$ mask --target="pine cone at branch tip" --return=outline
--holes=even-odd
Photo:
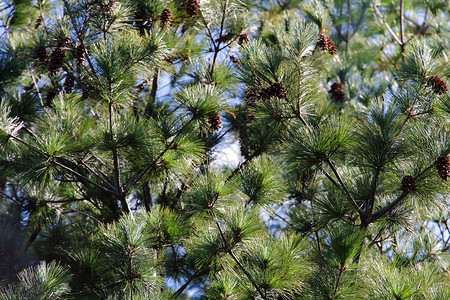
[[[340,83],[336,82],[331,85],[331,90],[330,88],[329,93],[331,97],[336,103],[340,103],[344,101],[345,96],[343,88],[343,85]]]
[[[447,181],[447,178],[450,177],[450,160],[448,156],[447,155],[443,155],[443,156],[438,157],[435,164],[438,171],[438,175],[444,180]]]
[[[243,33],[239,35],[238,42],[239,45],[245,44],[249,44],[250,42],[250,40],[247,34],[245,33]]]
[[[211,130],[216,131],[218,131],[221,127],[221,118],[217,111],[215,112],[210,115],[208,120]]]
[[[448,90],[446,83],[441,79],[437,76],[431,76],[427,81],[428,86],[430,86],[433,90],[435,93],[440,95],[445,94]]]
[[[187,0],[186,5],[186,12],[188,17],[192,18],[196,18],[198,14],[198,11],[199,5],[197,0]]]
[[[404,176],[401,182],[401,190],[404,192],[408,192],[413,191],[416,189],[415,184],[415,180],[413,176],[407,175],[408,176]]]
[[[165,8],[162,12],[160,16],[160,20],[161,24],[162,27],[169,26],[171,25],[171,21],[173,17],[173,16],[170,9],[169,8]]]
[[[329,36],[319,33],[319,39],[316,46],[322,50],[322,51],[326,51],[330,54],[333,55],[337,54],[338,51],[337,48],[334,43]]]

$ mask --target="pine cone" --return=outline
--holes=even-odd
[[[164,27],[166,26],[169,27],[171,23],[171,18],[172,20],[173,16],[170,9],[169,8],[165,8],[162,12],[160,16],[160,18],[161,26]]]
[[[241,65],[240,60],[236,57],[234,55],[230,55],[230,60],[238,67],[242,66]]]
[[[259,93],[257,88],[252,87],[247,89],[244,98],[244,103],[246,119],[250,121],[252,121],[256,119],[256,117],[253,112],[252,110],[256,108],[256,104],[259,100],[260,98]]]
[[[401,182],[401,190],[405,192],[408,192],[413,191],[416,189],[415,184],[415,180],[413,176],[407,175],[409,176],[404,176]]]
[[[282,99],[286,98],[287,96],[286,92],[283,86],[278,82],[274,83],[268,88],[268,90],[270,95],[277,98]]]
[[[75,80],[75,75],[74,77],[73,73],[69,72],[68,74],[67,72],[66,78],[64,82],[64,90],[66,93],[70,93],[72,90],[74,86]]]
[[[332,99],[337,103],[340,103],[344,101],[345,93],[344,95],[343,86],[341,83],[339,83],[336,82],[332,84],[329,93],[330,94]]]
[[[81,66],[86,58],[86,53],[84,45],[81,43],[76,47],[74,57],[75,55],[77,66]]]
[[[34,29],[37,29],[42,25],[43,21],[42,17],[40,15],[36,20]]]
[[[52,101],[56,96],[58,92],[59,91],[55,88],[52,88],[48,90],[46,98],[46,102],[45,105],[51,108],[52,106]]]
[[[210,115],[209,114],[209,119],[208,121],[211,129],[215,131],[218,131],[221,127],[221,118],[217,111],[215,112]]]
[[[259,94],[260,98],[264,101],[270,99],[271,97],[275,97],[281,99],[283,99],[287,97],[287,96],[286,92],[284,88],[280,83],[276,82],[277,83],[274,83],[270,86],[266,88],[263,88]]]
[[[221,36],[215,40],[216,42],[221,43],[225,43],[232,39],[235,35],[234,33],[230,32],[229,32],[226,34]]]
[[[46,48],[42,46],[39,46],[36,50],[36,52],[38,56],[39,61],[44,64],[46,64],[48,61],[48,54]]]
[[[433,76],[428,79],[427,84],[432,88],[435,93],[441,95],[446,93],[448,89],[446,83],[437,76]]]
[[[447,155],[445,155],[437,158],[436,163],[436,167],[438,171],[438,175],[444,180],[447,181],[447,178],[450,177],[450,160]]]
[[[198,11],[199,5],[197,0],[187,0],[186,5],[186,12],[188,17],[192,18],[196,18],[198,14]]]
[[[50,56],[50,59],[48,67],[49,68],[49,72],[51,76],[55,74],[58,69],[61,68],[64,62],[65,55],[65,51],[66,51],[70,41],[70,37],[65,37],[58,43],[56,47],[52,52]]]
[[[240,45],[244,44],[248,44],[250,41],[250,40],[247,34],[243,33],[244,34],[240,34],[238,40],[238,44]]]
[[[97,11],[100,13],[108,13],[113,10],[113,9],[115,5],[115,0],[112,0],[106,3],[100,2],[100,9]]]
[[[338,52],[337,48],[334,43],[330,38],[330,37],[321,33],[319,33],[319,39],[317,43],[316,47],[320,48],[322,51],[326,51],[332,55],[338,54],[336,53]]]

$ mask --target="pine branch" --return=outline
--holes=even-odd
[[[142,170],[138,173],[129,181],[124,186],[124,193],[126,194],[149,170],[157,163],[159,159],[161,159],[165,153],[173,147],[176,141],[179,136],[196,118],[197,117],[193,117],[179,130],[177,134],[161,153],[155,158],[152,161],[146,168]]]
[[[77,172],[69,167],[66,166],[56,161],[56,157],[54,157],[52,163],[64,169],[70,173],[84,181],[93,185],[109,193],[116,194],[114,195],[118,194],[116,192],[105,187],[93,181]]]
[[[69,167],[66,166],[56,161],[57,157],[52,157],[44,153],[38,149],[26,142],[19,138],[14,136],[9,136],[12,138],[18,141],[31,149],[39,154],[44,156],[48,159],[52,159],[52,163],[64,169],[70,173],[83,180],[86,182],[91,184],[107,192],[111,193],[116,194],[116,192],[105,187],[93,181],[77,172]]]
[[[401,37],[400,35],[402,53],[404,52],[405,44],[404,24],[404,0],[400,0],[400,31]]]
[[[80,164],[84,166],[87,169],[95,176],[106,184],[113,190],[116,192],[114,193],[118,193],[118,192],[117,188],[108,181],[102,176],[100,175],[88,165],[82,160],[80,160]]]
[[[351,0],[347,0],[347,24],[346,41],[346,52],[348,52],[348,48],[350,40],[350,34],[351,16]]]
[[[200,273],[201,269],[197,269],[195,273],[172,295],[171,299],[178,299],[178,298],[188,286],[195,278],[197,278]]]
[[[329,158],[327,158],[326,161],[328,165],[329,165],[337,179],[338,180],[341,187],[349,198],[352,201],[356,208],[359,214],[364,215],[365,215],[363,210],[359,207],[351,194],[345,184],[342,180],[333,164]]]
[[[160,73],[160,69],[156,69],[158,70],[156,71],[152,81],[152,86],[148,102],[147,103],[144,113],[144,116],[147,120],[150,116],[150,112],[152,105],[154,102],[156,98],[156,94],[158,86],[158,82]]]
[[[377,4],[372,4],[372,7],[374,11],[377,16],[385,26],[386,27],[388,31],[397,43],[401,46],[403,46],[403,44],[401,40],[399,40],[399,39],[396,35],[392,30],[391,28],[387,23],[384,18],[381,14],[376,5]]]
[[[258,292],[263,299],[266,299],[265,295],[260,288],[256,283],[252,276],[251,276],[245,268],[237,258],[232,251],[232,249],[227,249],[227,252],[232,258],[247,277]],[[210,209],[216,225],[219,231],[219,233],[223,241],[224,245],[226,245],[227,241],[221,228],[216,215],[212,206]]]
[[[120,203],[121,201],[122,209],[126,212],[124,213],[129,213],[130,209],[128,204],[125,198],[126,193],[125,195],[124,189],[122,184],[119,159],[117,148],[118,147],[113,147],[112,151],[113,159],[114,172],[116,180],[117,187],[118,193],[117,193]],[[113,106],[113,102],[111,98],[108,104],[109,117],[110,135],[111,140],[114,140],[113,125],[112,120]],[[110,84],[109,82],[111,91],[111,81]]]
[[[373,222],[379,219],[380,218],[400,203],[410,192],[403,192],[398,198],[383,208],[377,211],[371,216],[370,221]],[[435,162],[434,161],[431,165],[426,168],[421,172],[418,175],[414,176],[414,180],[416,180],[426,172],[435,166]]]

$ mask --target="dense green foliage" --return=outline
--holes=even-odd
[[[146,0],[10,0],[0,3],[2,25],[0,59],[0,299],[435,299],[450,299],[450,99],[448,90],[450,45],[449,8],[445,0],[356,1]]]

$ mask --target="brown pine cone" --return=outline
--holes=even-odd
[[[409,176],[404,176],[401,182],[401,190],[405,192],[408,192],[413,191],[416,189],[415,184],[415,180],[413,176],[407,175]]]
[[[67,72],[66,78],[64,82],[64,90],[66,93],[70,93],[73,89],[75,82],[75,75],[74,77],[73,73],[69,72],[68,74]]]
[[[46,64],[48,61],[48,54],[46,48],[42,46],[40,46],[36,49],[36,53],[38,56],[38,58],[40,62]]]
[[[112,11],[115,5],[115,0],[111,0],[111,1],[105,3],[101,2],[100,3],[100,9],[97,11],[100,13],[108,13]]]
[[[337,103],[340,103],[344,101],[345,96],[343,88],[343,84],[339,83],[336,82],[331,85],[331,89],[329,90],[329,94],[330,94],[332,99]]]
[[[40,15],[36,20],[34,29],[37,29],[42,25],[43,21],[42,17]]]
[[[51,108],[52,106],[52,100],[57,96],[58,90],[55,88],[50,88],[47,93],[45,105]]]
[[[165,8],[162,12],[160,16],[160,20],[162,28],[163,27],[167,26],[169,27],[171,23],[173,16],[170,9],[169,8]]]
[[[234,33],[230,32],[229,32],[226,34],[221,36],[215,40],[216,42],[221,43],[225,43],[232,39],[235,35]]]
[[[432,88],[435,93],[441,95],[446,93],[448,89],[446,83],[437,76],[433,76],[428,79],[427,84]]]
[[[321,33],[319,35],[319,39],[317,43],[316,47],[320,48],[322,51],[326,51],[332,55],[338,54],[336,53],[338,52],[337,48],[334,43],[329,36],[328,36]]]
[[[438,175],[444,180],[447,181],[447,178],[450,177],[450,160],[447,155],[443,155],[443,156],[438,157],[436,161],[436,167],[438,171]]]
[[[287,97],[287,96],[286,92],[284,88],[280,83],[276,82],[266,88],[263,88],[259,94],[261,100],[265,101],[266,100],[270,99],[271,97],[275,97],[281,99],[283,99]]]
[[[284,88],[279,82],[275,82],[270,86],[268,88],[268,93],[273,97],[280,98],[278,99],[283,99],[287,97],[287,96],[286,92]]]
[[[50,75],[53,76],[59,68],[61,68],[64,62],[65,57],[65,53],[69,44],[70,40],[70,38],[69,37],[65,37],[58,43],[56,47],[52,52],[50,56],[50,59],[48,67]]]
[[[234,55],[230,55],[230,60],[238,67],[242,66],[241,65],[240,60],[236,57]]]
[[[245,44],[249,44],[250,40],[247,34],[243,33],[244,34],[240,34],[238,40],[238,44],[240,45]]]
[[[252,121],[256,119],[256,117],[253,111],[257,106],[256,104],[260,99],[259,92],[257,88],[251,87],[253,88],[247,88],[244,98],[244,103],[246,119],[250,121]]]
[[[218,131],[221,127],[221,118],[217,111],[215,112],[210,115],[208,120],[211,130]]]
[[[84,45],[81,43],[76,47],[74,57],[75,55],[77,66],[81,66],[86,58],[86,53]]]
[[[198,11],[199,5],[197,0],[187,0],[186,5],[186,13],[188,17],[193,18],[197,17],[198,13]]]

